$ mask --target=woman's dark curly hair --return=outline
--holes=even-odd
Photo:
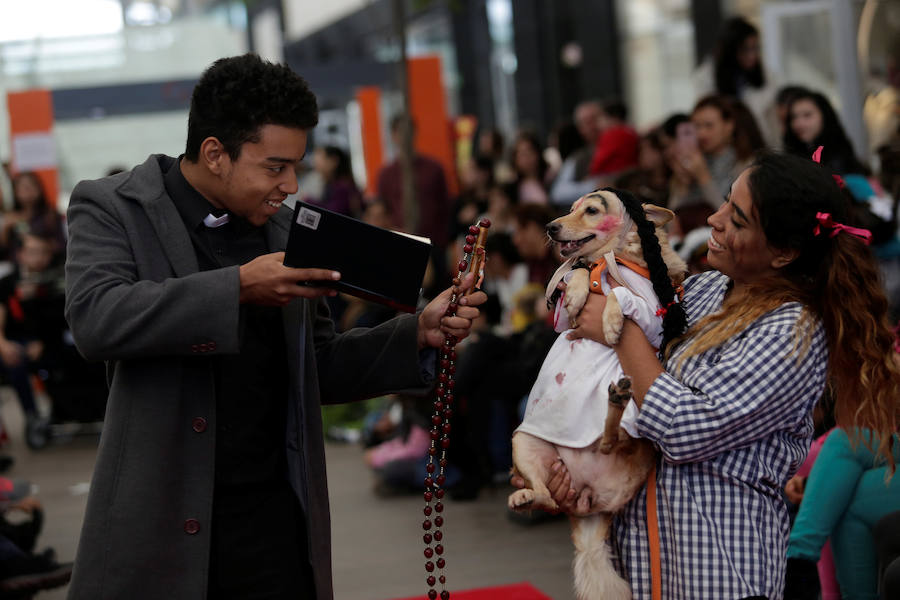
[[[202,141],[209,137],[216,137],[221,143],[232,160],[238,159],[243,143],[259,141],[259,129],[265,125],[275,125],[304,130],[312,129],[318,122],[317,100],[305,81],[287,66],[264,61],[253,53],[216,60],[204,73],[194,89],[191,101],[185,157],[192,162],[197,161]]]
[[[613,193],[620,198],[628,214],[637,227],[637,232],[640,238],[644,259],[647,264],[653,289],[665,311],[663,319],[663,339],[659,351],[664,352],[669,342],[683,334],[687,324],[686,316],[683,305],[676,301],[675,290],[668,272],[668,268],[663,260],[660,244],[655,232],[655,225],[647,219],[642,205],[638,199],[628,191],[612,188],[603,188],[603,190]]]

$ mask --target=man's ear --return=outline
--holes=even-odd
[[[642,207],[648,220],[653,223],[657,227],[661,227],[673,219],[675,215],[671,210],[648,203],[642,205]]]
[[[787,249],[773,249],[773,257],[771,262],[771,266],[776,269],[782,268],[788,265],[799,257],[800,251],[797,249],[789,248]]]
[[[222,174],[226,161],[230,162],[230,158],[223,145],[216,137],[211,136],[204,139],[200,147],[198,161],[212,173],[216,175]]]

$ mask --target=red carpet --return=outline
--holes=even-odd
[[[457,591],[451,590],[450,600],[553,600],[552,598],[542,593],[528,583],[519,583],[511,585],[462,591]],[[427,595],[423,595],[404,599],[402,600],[420,600],[427,599]]]

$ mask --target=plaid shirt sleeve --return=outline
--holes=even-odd
[[[681,381],[668,371],[659,376],[645,396],[638,421],[639,434],[656,443],[667,460],[674,463],[703,461],[733,449],[740,448],[780,431],[796,431],[804,434],[808,417],[824,384],[827,364],[823,328],[816,328],[812,345],[804,355],[800,356],[794,329],[801,310],[798,305],[786,305],[760,319],[739,336],[722,346],[686,360],[681,371]],[[677,350],[671,359],[679,359]]]

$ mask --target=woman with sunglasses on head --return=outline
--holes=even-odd
[[[724,205],[710,218],[709,263],[715,270],[689,278],[684,285],[687,332],[673,340],[664,340],[658,355],[634,323],[627,322],[615,351],[633,383],[638,435],[653,442],[659,453],[655,475],[619,516],[614,534],[623,576],[630,581],[635,598],[651,598],[651,589],[658,589],[663,600],[779,599],[783,597],[789,520],[781,490],[807,454],[813,431],[812,410],[828,382],[834,391],[837,424],[893,471],[895,459],[890,441],[897,429],[900,370],[893,359],[893,336],[886,318],[887,304],[868,243],[869,233],[846,225],[846,198],[828,171],[808,159],[781,154],[763,154],[736,179]],[[601,324],[605,298],[592,293],[572,337],[586,337],[605,343]],[[568,474],[560,463],[548,485],[565,511],[574,512]],[[648,541],[648,532],[658,528],[657,542]]]

